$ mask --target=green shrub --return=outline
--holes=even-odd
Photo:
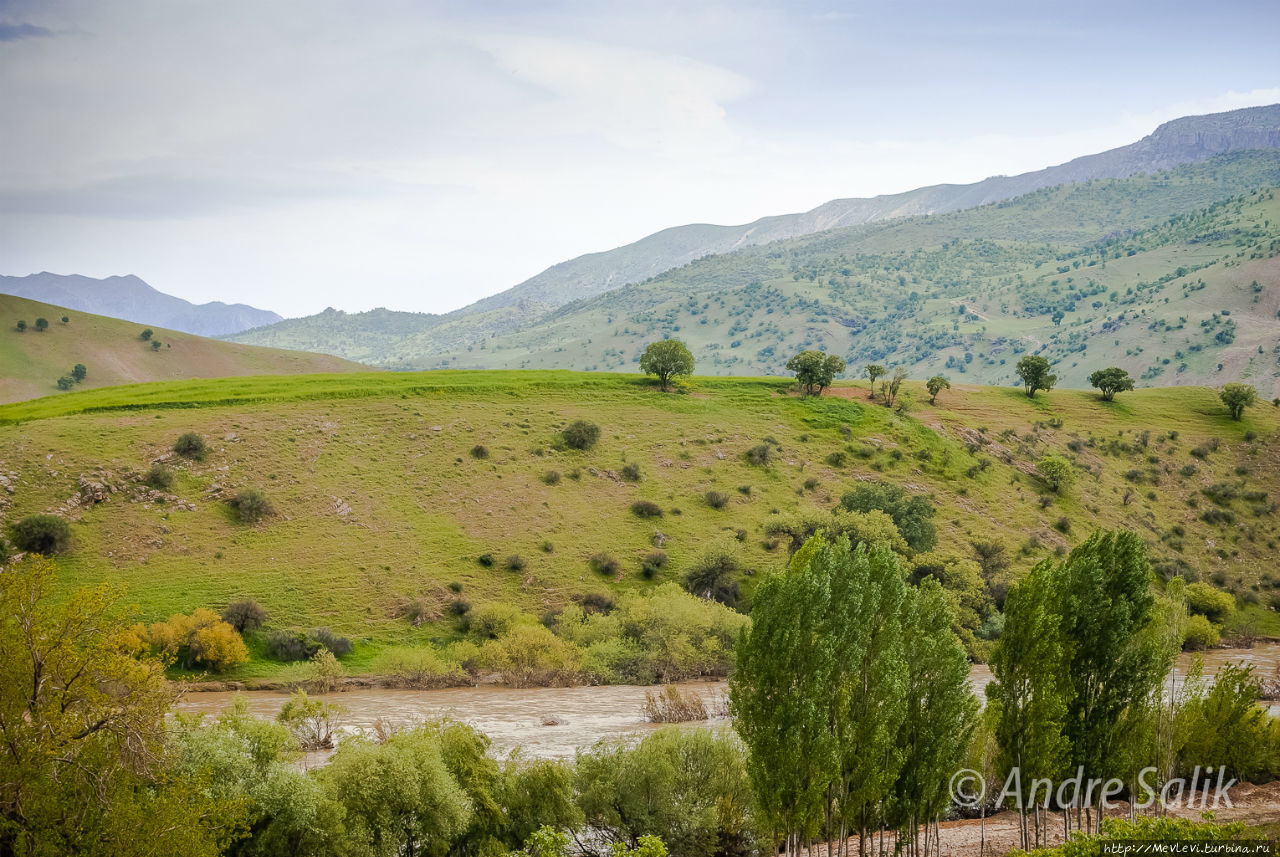
[[[397,686],[415,689],[430,689],[460,685],[468,681],[467,676],[461,666],[434,648],[426,646],[388,648],[380,653],[372,662],[373,669],[378,673],[389,676]]]
[[[525,570],[527,563],[525,559],[519,554],[513,554],[507,558],[506,563],[507,569],[514,572],[519,572]]]
[[[239,492],[227,502],[237,513],[240,522],[252,524],[258,522],[274,513],[274,508],[263,491],[255,488],[246,488]]]
[[[68,374],[57,379],[56,385],[59,389],[65,391],[70,390],[75,386],[76,382],[74,378]]]
[[[1059,456],[1050,455],[1043,458],[1036,464],[1036,469],[1048,488],[1055,493],[1061,493],[1067,490],[1074,480],[1074,472],[1070,461]]]
[[[641,570],[641,574],[644,579],[649,580],[653,579],[663,567],[667,564],[668,560],[667,554],[662,551],[653,551],[646,555],[642,562]]]
[[[265,608],[255,600],[249,599],[241,599],[230,604],[224,609],[221,615],[222,620],[230,625],[239,633],[258,629],[267,621],[268,614]]]
[[[1202,582],[1195,582],[1187,585],[1185,590],[1188,609],[1191,613],[1202,615],[1214,622],[1220,622],[1235,611],[1235,600],[1229,593],[1218,590]]]
[[[621,475],[626,481],[633,482],[638,482],[641,478],[641,470],[638,463],[632,462],[625,465],[621,470]]]
[[[336,634],[326,627],[315,629],[312,633],[312,638],[334,655],[340,657],[350,654],[353,649],[353,645],[349,639]]]
[[[591,592],[581,596],[579,602],[586,613],[590,613],[607,614],[613,610],[614,606],[614,601],[607,593],[597,592]]]
[[[570,424],[560,433],[565,445],[573,449],[582,450],[589,450],[597,444],[600,434],[600,428],[595,424],[582,420],[577,420]]]
[[[1220,641],[1219,632],[1205,616],[1197,614],[1189,617],[1184,626],[1184,633],[1183,648],[1187,650],[1201,650],[1217,646]]]
[[[840,507],[853,512],[865,513],[878,510],[888,515],[905,541],[914,551],[930,551],[936,543],[936,529],[933,524],[934,509],[928,496],[918,494],[910,495],[899,486],[881,482],[863,482],[841,496]]]
[[[485,553],[478,556],[477,559],[478,564],[483,567],[488,568],[493,566],[495,562],[493,555],[490,553]]]
[[[174,479],[171,471],[159,463],[155,463],[148,470],[143,480],[145,484],[154,489],[163,491],[167,491],[172,487]]]
[[[601,552],[592,556],[588,561],[588,565],[591,570],[597,574],[611,576],[616,575],[620,567],[619,561],[606,552]]]
[[[280,630],[275,630],[268,633],[265,642],[265,649],[268,657],[279,661],[290,662],[308,660],[319,651],[322,644],[300,631]]]
[[[640,500],[632,503],[629,510],[638,517],[643,518],[659,518],[663,516],[663,510],[658,504],[647,500]]]
[[[751,464],[757,466],[768,466],[771,462],[773,458],[773,448],[767,444],[760,444],[749,449],[745,454],[746,460]]]
[[[188,432],[181,435],[174,444],[173,451],[181,457],[194,460],[200,460],[204,458],[208,450],[207,444],[201,435],[194,432]]]
[[[708,506],[717,510],[725,508],[728,504],[730,500],[729,496],[721,492],[712,490],[705,493],[704,499]]]
[[[10,527],[10,536],[15,547],[20,551],[50,556],[66,552],[71,546],[71,532],[67,521],[57,516],[45,514],[35,514],[22,519]]]
[[[554,486],[560,483],[561,479],[561,475],[558,471],[550,470],[543,474],[542,479],[543,483],[549,486]]]
[[[738,577],[742,570],[742,566],[736,554],[727,546],[714,544],[705,549],[686,571],[684,580],[686,589],[694,595],[719,602],[729,607],[734,607],[737,603],[740,592]]]
[[[483,460],[489,458],[489,452],[486,446],[477,443],[470,451],[470,455],[474,458]]]
[[[470,601],[462,597],[457,597],[449,601],[446,606],[447,613],[455,617],[461,617],[465,616],[471,611],[472,607]]]

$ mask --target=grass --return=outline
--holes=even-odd
[[[1220,571],[1231,586],[1249,588],[1275,563],[1277,528],[1274,514],[1253,515],[1244,500],[1232,500],[1239,522],[1221,527],[1200,521],[1204,487],[1228,480],[1280,498],[1279,412],[1269,405],[1251,408],[1242,422],[1231,421],[1211,390],[1187,387],[1136,391],[1107,406],[1088,393],[1060,389],[1029,400],[1015,389],[958,386],[930,406],[921,385],[908,381],[904,415],[867,401],[865,385],[841,383],[820,400],[787,395],[785,379],[690,379],[680,393],[663,394],[638,376],[541,372],[456,372],[244,378],[131,385],[0,406],[0,474],[16,474],[16,491],[0,496],[6,521],[60,507],[78,492],[81,475],[125,488],[101,504],[62,512],[72,519],[73,551],[59,562],[65,587],[109,581],[149,620],[251,597],[267,607],[271,628],[330,628],[357,644],[344,663],[351,672],[366,671],[383,648],[455,639],[460,631],[447,610],[458,586],[473,606],[508,601],[538,616],[592,591],[616,594],[680,579],[708,541],[746,532],[738,546],[744,568],[767,569],[785,563],[785,548],[769,549],[763,528],[776,515],[829,507],[857,479],[885,479],[934,496],[941,551],[969,556],[972,538],[1002,540],[1022,568],[1102,527],[1127,526],[1144,534],[1156,558],[1181,557],[1205,577]],[[211,448],[203,461],[169,460],[176,497],[196,510],[130,497],[128,488],[188,430],[204,435]],[[1048,453],[1075,461],[1076,485],[1044,509],[1032,464]],[[223,500],[248,487],[265,491],[276,513],[255,525],[241,524]],[[589,452],[564,449],[556,436],[576,418],[600,425],[600,440]],[[293,668],[256,658],[231,678],[272,677]],[[629,511],[638,500],[654,500],[667,511],[662,518],[640,519]],[[619,570],[606,578],[591,571],[589,560],[601,552],[616,558]],[[1157,468],[1157,484],[1134,487],[1124,475],[1136,467]],[[664,534],[667,562],[641,573],[656,544],[655,528]],[[1258,632],[1280,636],[1275,611],[1256,608]],[[770,465],[752,466],[743,453],[765,442],[774,450]],[[415,602],[442,618],[414,626],[406,613]],[[1174,523],[1184,527],[1180,553],[1161,540]],[[1215,438],[1220,448],[1201,462],[1188,451]],[[632,462],[641,466],[643,482],[629,482],[618,473]],[[733,498],[719,511],[702,500],[710,491]],[[547,471],[579,475],[549,486]],[[1072,521],[1069,535],[1053,528],[1062,516]],[[1193,461],[1198,470],[1187,478],[1178,469]],[[487,459],[469,455],[478,444],[489,450]],[[1033,535],[1042,546],[1019,552]],[[742,583],[748,603],[754,578]]]

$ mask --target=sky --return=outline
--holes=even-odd
[[[663,228],[690,222],[736,223],[811,208],[829,199],[873,195],[1032,170],[1135,141],[1169,118],[1280,102],[1280,8],[1274,1],[1058,2],[807,2],[608,2],[411,2],[407,0],[0,0],[0,273],[136,274],[163,291],[195,301],[245,302],[292,317],[332,308],[447,311],[508,288],[560,261],[628,243]]]

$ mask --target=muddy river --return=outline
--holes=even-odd
[[[499,754],[518,749],[528,757],[570,758],[578,748],[589,746],[600,739],[657,729],[643,719],[642,708],[648,688],[632,686],[515,689],[493,686],[476,687],[425,691],[378,689],[350,690],[325,697],[343,708],[340,724],[342,734],[370,731],[378,720],[402,726],[445,715],[467,722],[489,736]],[[1206,676],[1228,663],[1239,662],[1254,664],[1259,674],[1267,675],[1280,666],[1280,642],[1243,649],[1214,650],[1203,654]],[[195,692],[187,694],[176,706],[178,711],[216,714],[231,704],[234,692]],[[253,691],[243,693],[253,714],[273,719],[289,695],[281,692]],[[692,682],[681,685],[683,690],[699,693],[710,703],[719,703],[729,688],[724,682]],[[970,673],[973,686],[980,696],[992,677],[986,665],[975,665]],[[1191,655],[1181,655],[1170,681],[1181,681],[1191,661]],[[328,754],[312,754],[307,764],[322,764]],[[726,724],[722,718],[695,725],[703,728]],[[1272,713],[1280,715],[1280,704],[1271,704]]]

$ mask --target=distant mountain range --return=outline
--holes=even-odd
[[[44,272],[27,276],[0,276],[0,294],[9,294],[76,310],[206,336],[228,335],[281,321],[281,315],[242,304],[208,303],[198,305],[157,290],[135,275],[117,276],[100,279],[77,275],[63,275]]]

